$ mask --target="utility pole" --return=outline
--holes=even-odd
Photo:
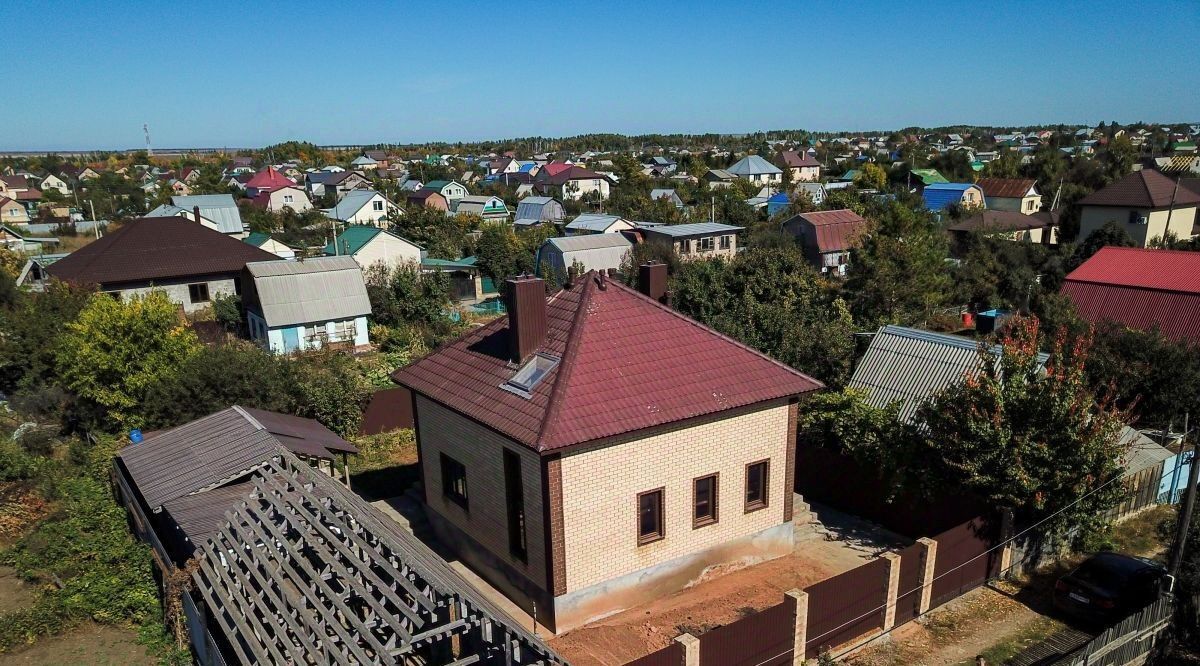
[[[1197,484],[1200,480],[1200,460],[1197,455],[1197,447],[1193,445],[1186,494],[1182,511],[1180,515],[1177,538],[1170,570],[1172,576],[1177,578],[1182,564],[1194,508],[1196,502]],[[1185,415],[1184,436],[1185,443],[1189,433],[1187,415]],[[1180,455],[1184,454],[1181,447]]]

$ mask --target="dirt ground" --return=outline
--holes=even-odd
[[[34,603],[37,597],[37,589],[33,586],[20,579],[12,568],[0,565],[0,615],[24,608]]]
[[[19,482],[0,482],[0,549],[10,545],[49,511],[49,507],[39,493],[27,484]]]
[[[817,561],[794,554],[716,577],[649,604],[628,610],[569,632],[551,640],[549,644],[575,666],[617,666],[664,647],[682,632],[698,633],[730,622],[781,602],[785,592],[794,588],[803,588],[835,574]]]
[[[146,654],[146,648],[136,642],[137,634],[132,630],[103,625],[87,624],[64,634],[43,638],[33,644],[10,653],[0,654],[0,666],[59,664],[66,665],[116,666],[129,665],[134,666],[155,664],[155,660]]]

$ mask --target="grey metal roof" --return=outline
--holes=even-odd
[[[979,368],[979,343],[963,337],[892,325],[881,328],[874,336],[864,356],[857,366],[848,386],[868,390],[867,403],[882,408],[896,401],[900,402],[899,419],[905,422],[911,421],[921,404],[936,394],[961,381],[967,373]]]
[[[1159,466],[1174,455],[1171,451],[1156,443],[1144,434],[1129,426],[1125,426],[1122,430],[1119,442],[1128,449],[1123,458],[1126,474],[1133,474],[1155,466]]]
[[[289,417],[306,423],[307,428],[299,428],[284,415],[234,406],[146,438],[143,442],[126,447],[117,454],[151,510],[157,511],[172,500],[221,486],[269,462],[281,446],[302,454],[329,458],[333,456],[331,440],[338,440],[337,451],[357,452],[356,448],[316,422],[296,417]],[[281,430],[278,437],[272,430]]]
[[[729,167],[726,171],[737,176],[747,176],[765,174],[782,174],[781,170],[759,155],[748,155]]]
[[[736,233],[743,230],[743,227],[719,223],[705,222],[686,224],[645,227],[644,230],[653,234],[660,234],[673,237],[681,237]]]
[[[332,208],[325,211],[327,216],[340,220],[347,220],[351,218],[361,209],[376,196],[382,196],[379,192],[372,190],[351,190],[345,194],[341,200]],[[389,206],[385,203],[385,212]]]
[[[210,195],[198,195],[172,196],[172,202],[175,206],[191,212],[194,207],[199,207],[202,216],[213,221],[222,233],[240,233],[245,230],[239,209],[231,194],[212,194]]]
[[[536,224],[546,220],[555,221],[562,219],[564,213],[562,205],[552,197],[530,196],[520,200],[515,215],[518,224]]]
[[[592,214],[581,214],[566,225],[566,229],[577,230],[593,231],[600,232],[605,231],[617,222],[624,219],[616,215]]]
[[[623,234],[590,234],[586,235],[549,238],[546,242],[565,252],[619,247],[620,248],[629,248],[632,244]]]
[[[259,307],[268,326],[273,327],[351,319],[371,314],[371,307],[367,294],[361,268],[352,256],[334,256],[295,261],[283,260],[247,263],[246,267],[253,279]]]

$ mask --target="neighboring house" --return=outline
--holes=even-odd
[[[21,203],[7,196],[0,196],[0,223],[5,224],[25,224],[31,221],[27,208]]]
[[[521,170],[521,166],[519,162],[510,157],[500,157],[489,160],[487,166],[487,171],[488,175],[508,173],[515,173]]]
[[[253,176],[246,184],[246,191],[248,196],[252,199],[265,192],[269,192],[287,187],[295,186],[294,182],[271,166],[267,167]]]
[[[1172,234],[1182,241],[1192,237],[1197,216],[1197,207],[1200,202],[1200,193],[1187,186],[1179,186],[1176,181],[1154,170],[1144,169],[1134,172],[1096,192],[1091,193],[1078,202],[1081,210],[1078,237],[1081,241],[1109,222],[1114,222],[1127,232],[1139,247],[1149,247],[1153,240]]]
[[[254,232],[249,234],[242,240],[248,244],[273,254],[283,259],[293,259],[297,256],[295,249],[275,239],[268,234],[259,232]]]
[[[372,225],[383,227],[389,225],[388,216],[392,213],[402,213],[401,209],[395,204],[389,201],[381,194],[373,190],[354,190],[345,194],[332,209],[326,209],[322,211],[327,217],[338,220],[351,225]]]
[[[407,194],[406,199],[406,205],[432,208],[445,211],[449,209],[449,205],[446,199],[440,192],[429,189],[418,189]]]
[[[798,214],[783,223],[783,228],[801,242],[806,257],[820,272],[844,275],[850,262],[850,251],[858,247],[861,236],[868,230],[868,222],[852,210],[843,209],[830,211],[817,211]]]
[[[957,247],[962,248],[969,233],[978,233],[1012,240],[1037,244],[1057,244],[1057,231],[1049,211],[1025,214],[1010,210],[982,210],[948,227],[953,236]]]
[[[551,163],[541,169],[533,178],[533,185],[545,196],[555,196],[563,200],[579,200],[585,197],[607,199],[610,193],[611,181],[608,176],[574,164]]]
[[[744,228],[720,223],[705,222],[688,224],[648,227],[641,227],[640,231],[644,234],[647,242],[657,242],[670,245],[680,258],[686,260],[718,256],[731,257],[737,252],[737,234]]]
[[[446,200],[451,207],[455,202],[467,196],[468,192],[467,188],[462,184],[456,181],[438,180],[434,180],[424,184],[422,189],[428,189],[440,193]]]
[[[240,293],[242,270],[247,262],[277,259],[273,254],[181,217],[136,219],[75,251],[46,268],[51,275],[67,282],[97,285],[101,291],[118,294],[125,298],[143,295],[154,290],[161,290],[190,313],[210,306],[212,299],[218,296]]]
[[[371,188],[373,183],[362,174],[354,171],[341,170],[333,173],[321,179],[320,195],[314,192],[314,196],[323,196],[331,191],[339,202],[352,192]]]
[[[1200,253],[1192,252],[1105,246],[1067,276],[1061,290],[1074,304],[1080,317],[1094,324],[1110,321],[1131,329],[1146,330],[1158,328],[1166,337],[1200,344]]]
[[[391,265],[407,263],[419,263],[422,257],[420,247],[395,234],[372,225],[352,225],[345,228],[335,241],[326,245],[323,252],[327,256],[349,255],[353,257],[364,270],[379,262]]]
[[[935,169],[911,169],[910,186],[919,193],[926,186],[950,182],[941,174]]]
[[[886,325],[877,330],[848,384],[849,387],[867,391],[866,403],[882,409],[896,402],[899,406],[898,419],[903,422],[912,422],[921,405],[948,388],[963,381],[968,374],[980,370],[979,341],[972,338],[893,325]],[[1039,360],[1044,364],[1049,355],[1039,354]]]
[[[982,207],[984,203],[983,193],[979,186],[971,183],[936,183],[923,187],[922,196],[926,208],[932,211],[942,211],[953,205],[964,207]]]
[[[987,209],[991,210],[1010,211],[1030,215],[1041,210],[1042,204],[1042,195],[1038,192],[1035,179],[982,178],[976,183],[983,192]]]
[[[264,191],[251,200],[251,204],[272,212],[281,212],[285,210],[291,210],[297,213],[302,213],[314,208],[304,189],[293,185],[269,191]]]
[[[367,156],[363,155],[358,157],[351,161],[350,166],[352,170],[376,170],[379,166],[377,161]]]
[[[709,189],[729,188],[737,181],[737,176],[724,169],[711,169],[704,174],[703,179]]]
[[[421,261],[421,271],[427,273],[441,273],[448,278],[452,300],[461,303],[475,303],[484,299],[486,292],[483,284],[484,280],[478,267],[474,262],[464,259],[452,260],[424,257]]]
[[[599,234],[608,234],[635,229],[635,224],[617,215],[591,214],[581,214],[565,225],[565,231],[567,235]]]
[[[777,158],[779,164],[789,171],[793,183],[819,181],[821,173],[821,163],[807,152],[781,151]]]
[[[541,277],[553,276],[559,282],[568,275],[568,270],[577,263],[582,266],[582,272],[590,270],[605,271],[612,269],[619,269],[628,258],[633,243],[621,233],[607,233],[560,237],[547,239],[539,249],[536,258],[536,272]]]
[[[453,207],[453,213],[472,214],[481,216],[484,220],[493,221],[507,221],[510,213],[503,199],[497,196],[483,195],[468,195],[458,200]]]
[[[782,182],[782,170],[760,156],[752,154],[743,158],[731,166],[726,170],[731,174],[755,184],[779,186]]]
[[[684,203],[677,193],[675,189],[659,188],[651,189],[650,196],[650,200],[666,199],[678,209],[684,208]]]
[[[42,191],[46,191],[52,189],[57,191],[64,196],[71,194],[71,190],[67,182],[61,178],[53,174],[47,174],[41,181],[39,186]]]
[[[827,197],[827,190],[823,183],[809,182],[794,183],[793,189],[797,195],[805,195],[811,200],[813,204],[818,206],[823,205]]]
[[[34,255],[46,254],[48,250],[51,250],[60,243],[60,239],[53,237],[41,237],[33,236],[27,232],[23,233],[4,223],[0,228],[0,245],[9,250],[25,254]]]
[[[280,260],[248,263],[245,268],[243,298],[250,338],[274,353],[281,354],[333,345],[363,350],[369,346],[367,320],[371,310],[361,267],[352,256],[333,256],[294,261]]]
[[[146,218],[171,217],[183,217],[194,222],[198,221],[207,227],[237,238],[243,238],[246,232],[237,203],[231,194],[173,196],[170,204],[163,204],[146,214]],[[199,214],[197,219],[197,209]]]
[[[529,227],[544,224],[559,224],[565,217],[565,211],[562,203],[552,197],[536,196],[529,196],[520,200],[516,212],[514,225],[521,227]]]
[[[791,471],[795,453],[799,397],[822,388],[820,383],[663,306],[666,265],[646,266],[645,295],[590,271],[547,299],[542,279],[519,278],[508,281],[508,316],[485,324],[394,373],[393,380],[414,392],[416,432],[427,516],[440,542],[527,612],[536,607],[538,621],[557,633],[677,591],[724,564],[762,561],[791,553],[793,543]]]

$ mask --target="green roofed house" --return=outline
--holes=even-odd
[[[296,255],[295,249],[275,239],[271,235],[260,232],[254,232],[249,234],[242,240],[246,243],[272,253],[283,259],[295,259]]]
[[[361,225],[352,225],[347,227],[336,237],[335,241],[327,244],[323,253],[328,256],[348,255],[353,257],[364,270],[377,263],[381,262],[392,265],[407,263],[420,263],[422,259],[420,247],[393,233],[373,226]]]
[[[455,181],[445,180],[435,180],[426,183],[422,188],[439,192],[453,208],[455,202],[466,197],[468,192],[465,186]]]
[[[852,182],[856,179],[860,172],[860,170],[856,169],[850,169],[836,179],[836,181],[841,182]]]
[[[479,268],[471,256],[471,261],[461,260],[451,260],[425,257],[421,261],[421,268],[423,272],[430,273],[440,272],[446,275],[449,279],[451,296],[454,301],[462,303],[474,303],[484,299],[484,291]]]
[[[927,186],[940,183],[946,183],[951,182],[947,179],[935,169],[912,169],[911,172],[912,177],[911,184],[919,193]]]

